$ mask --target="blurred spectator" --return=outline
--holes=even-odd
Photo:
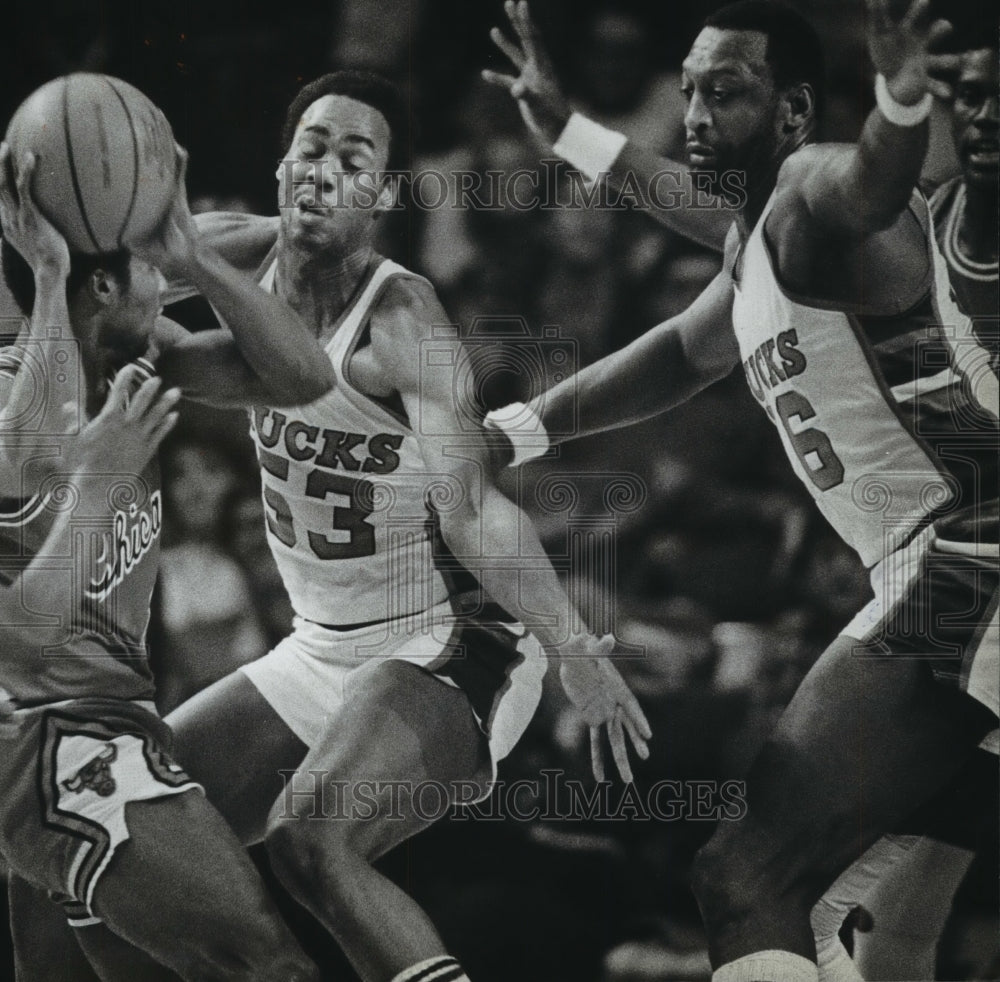
[[[165,514],[159,593],[162,648],[157,654],[158,701],[162,712],[167,712],[212,682],[265,653],[268,646],[247,578],[242,568],[222,546],[225,511],[241,477],[217,444],[187,433],[173,438],[163,451]]]

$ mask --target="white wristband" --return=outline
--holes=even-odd
[[[515,402],[487,413],[483,421],[484,427],[504,432],[512,444],[515,453],[509,466],[513,467],[545,454],[550,445],[548,434],[541,420],[529,406],[520,402]]]
[[[933,97],[928,91],[918,103],[911,105],[904,105],[896,101],[888,90],[887,81],[880,72],[876,75],[875,88],[876,102],[881,113],[889,122],[901,127],[913,127],[925,121],[929,115],[933,106]]]
[[[622,134],[606,128],[574,111],[554,145],[552,150],[592,181],[611,168],[628,139]]]

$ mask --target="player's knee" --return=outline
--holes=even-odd
[[[707,925],[713,923],[721,916],[734,913],[741,893],[740,886],[734,876],[727,849],[717,834],[696,853],[691,871],[691,886]]]
[[[338,885],[345,883],[350,874],[350,867],[358,858],[350,845],[345,822],[329,821],[323,823],[322,833],[317,833],[309,823],[301,820],[275,822],[269,829],[265,840],[272,869],[292,895],[313,895],[319,891],[328,896],[338,891]]]
[[[761,908],[779,906],[787,913],[793,912],[806,916],[821,892],[803,870],[791,867],[776,855],[763,853],[750,847],[748,839],[730,826],[720,828],[708,843],[696,854],[692,870],[692,887],[707,926],[720,929],[753,918]]]
[[[712,925],[739,920],[753,911],[761,902],[764,890],[762,877],[755,872],[753,860],[739,848],[739,844],[721,828],[696,854],[691,873],[691,885],[706,923]]]

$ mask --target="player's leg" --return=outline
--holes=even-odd
[[[837,878],[812,909],[811,921],[816,947],[819,982],[863,982],[864,978],[854,960],[840,940],[840,934],[845,922],[854,909],[863,904],[867,913],[869,899],[877,889],[879,882],[890,876],[896,865],[904,863],[909,852],[916,843],[916,836],[883,836]],[[945,902],[950,904],[951,894]]]
[[[924,660],[859,656],[857,642],[841,637],[824,653],[802,684],[747,776],[747,817],[721,826],[695,861],[695,888],[710,937],[710,951],[714,967],[743,963],[717,978],[776,979],[815,978],[815,950],[808,914],[827,886],[885,831],[894,828],[909,813],[952,778],[996,721],[992,713],[963,693],[937,683]],[[751,968],[746,956],[771,950],[781,955]]]
[[[856,937],[854,957],[862,977],[883,980],[935,979],[938,945],[951,910],[952,901],[977,853],[992,838],[995,842],[998,807],[998,772],[996,755],[979,749],[957,779],[932,800],[903,830],[919,834],[903,859],[878,878],[862,901],[872,920],[872,929]]]
[[[430,824],[444,809],[439,793],[449,794],[456,782],[476,782],[484,787],[492,772],[487,743],[475,720],[465,695],[412,664],[381,660],[355,673],[340,712],[300,768],[299,783],[275,802],[267,843],[274,868],[289,891],[331,931],[364,980],[403,979],[426,972],[449,982],[465,978],[457,964],[449,959],[433,925],[416,903],[372,866],[372,861]],[[320,808],[329,816],[336,806],[339,814],[324,821],[314,817]],[[427,799],[414,803],[413,794],[423,791]],[[374,800],[377,811],[371,815],[366,800]],[[325,797],[321,800],[315,790],[322,786]]]
[[[277,912],[249,858],[221,817],[197,791],[188,791],[183,794],[127,804],[125,817],[130,837],[118,846],[104,875],[98,880],[90,906],[94,912],[125,940],[149,953],[155,960],[177,972],[184,979],[229,979],[270,981],[319,980],[318,972],[303,954]]]
[[[11,871],[9,876],[8,891],[10,910],[10,925],[15,957],[15,976],[18,982],[100,982],[91,967],[78,944],[77,933],[68,926],[64,907],[50,899],[48,891],[31,884]]]
[[[952,906],[953,899],[976,855],[970,849],[924,837],[917,842],[903,861],[895,865],[878,883],[864,904],[872,918],[872,930],[856,937],[854,958],[862,977],[890,982],[916,982],[935,979],[938,945]]]
[[[192,778],[203,786],[209,799],[245,844],[262,840],[270,807],[285,784],[279,772],[294,770],[302,761],[308,749],[290,729],[246,675],[238,670],[197,694],[165,717],[174,737],[172,754]]]
[[[78,944],[97,975],[80,976],[80,982],[88,982],[92,978],[99,978],[100,982],[184,982],[177,973],[156,961],[150,955],[121,938],[102,923],[74,929]]]

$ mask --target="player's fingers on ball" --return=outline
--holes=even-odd
[[[591,763],[592,771],[595,778],[599,783],[605,781],[605,774],[601,744],[601,728],[598,726],[590,726],[590,741]]]
[[[6,192],[8,188],[13,182],[13,173],[11,149],[8,142],[4,141],[0,143],[0,192]]]
[[[179,183],[183,184],[186,177],[186,173],[189,159],[189,155],[186,149],[179,144],[175,144],[176,168],[177,176]]]
[[[27,199],[30,194],[30,185],[36,162],[36,157],[31,151],[27,151],[20,156],[15,174],[16,185],[20,196],[22,200]]]
[[[508,39],[499,28],[495,27],[490,30],[490,38],[503,55],[511,61],[518,70],[522,69],[525,63],[525,57],[522,51],[518,46]]]

